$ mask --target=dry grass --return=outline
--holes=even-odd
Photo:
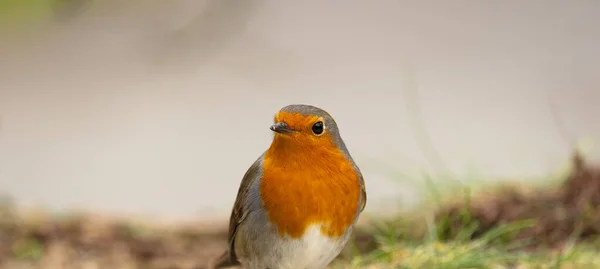
[[[472,234],[472,240],[500,225],[517,221],[530,220],[536,220],[535,226],[524,229],[515,235],[516,239],[527,240],[531,241],[530,247],[545,247],[560,248],[574,236],[579,240],[590,241],[596,240],[600,234],[600,168],[586,164],[580,154],[575,154],[573,161],[573,168],[570,174],[558,188],[545,188],[523,189],[515,186],[499,189],[495,193],[487,194],[468,200],[464,200],[448,205],[437,212],[437,221],[443,224],[442,231],[443,237],[452,238],[469,222],[477,222],[477,227]]]
[[[440,207],[424,214],[410,214],[382,224],[372,233],[376,235],[378,245],[377,249],[369,254],[357,257],[349,264],[339,265],[343,268],[507,268],[600,268],[600,257],[598,257],[600,232],[600,168],[586,163],[578,153],[574,155],[571,172],[558,187],[527,188],[516,186],[505,186],[473,196],[467,191],[463,197],[454,197],[440,204]]]

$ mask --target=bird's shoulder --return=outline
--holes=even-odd
[[[362,213],[364,210],[366,206],[367,200],[366,186],[365,185],[364,178],[357,166],[357,172],[360,184],[361,190],[361,197],[359,207],[360,208],[359,213]]]

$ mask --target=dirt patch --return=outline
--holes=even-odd
[[[10,207],[2,207],[0,211],[0,269],[23,269],[29,268],[58,269],[92,268],[103,269],[139,268],[148,269],[196,269],[205,268],[209,261],[220,255],[227,247],[227,225],[208,230],[198,225],[156,225],[128,220],[113,220],[92,215],[85,215],[65,217],[49,217],[43,213],[37,214],[18,214]],[[358,252],[364,253],[376,247],[373,237],[359,228],[354,236],[356,244],[352,243],[339,257],[340,261],[347,260]]]
[[[530,248],[544,247],[559,248],[571,239],[578,239],[582,241],[591,241],[600,237],[600,168],[586,163],[579,153],[575,153],[572,162],[572,171],[559,187],[554,189],[542,188],[527,190],[517,187],[509,187],[501,189],[493,194],[474,198],[467,204],[463,201],[455,203],[439,211],[437,215],[438,221],[451,220],[450,225],[446,226],[445,235],[450,238],[461,230],[466,224],[463,217],[465,213],[472,217],[470,221],[475,220],[479,225],[472,237],[476,238],[496,227],[503,224],[526,220],[535,220],[535,225],[522,230],[514,235],[519,239],[528,239],[531,243]]]
[[[219,255],[226,245],[226,231],[208,233],[199,229],[184,227],[171,228],[140,225],[129,222],[100,220],[85,216],[60,219],[42,220],[27,219],[15,216],[7,216],[5,211],[0,223],[0,268],[42,268],[46,269],[59,268],[63,269],[74,268],[145,268],[149,269],[184,268],[202,268],[209,259]]]

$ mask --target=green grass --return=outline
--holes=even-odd
[[[371,231],[379,245],[377,249],[365,255],[359,255],[347,263],[336,264],[333,268],[400,268],[404,269],[429,268],[436,269],[483,268],[600,268],[600,258],[597,246],[590,244],[576,244],[576,235],[560,249],[549,249],[525,250],[529,244],[527,240],[515,238],[516,233],[523,229],[535,225],[536,220],[532,219],[501,225],[490,230],[476,239],[471,238],[479,223],[471,218],[466,210],[457,217],[463,218],[463,225],[453,232],[449,232],[448,225],[453,219],[443,218],[433,221],[433,217],[409,215],[400,217],[396,220],[374,225]]]
[[[374,236],[378,246],[375,250],[363,255],[358,255],[349,262],[336,263],[333,268],[399,268],[404,269],[429,268],[434,269],[485,268],[600,268],[600,244],[590,240],[581,243],[578,229],[558,247],[546,247],[542,244],[533,245],[533,238],[516,237],[524,229],[534,227],[539,219],[526,219],[516,222],[501,224],[475,236],[481,225],[468,209],[472,203],[481,203],[481,199],[473,199],[505,195],[510,196],[515,188],[532,197],[544,195],[546,190],[556,189],[567,176],[570,168],[561,169],[554,175],[548,176],[545,187],[538,182],[525,186],[516,184],[482,185],[476,184],[474,188],[459,184],[452,186],[436,184],[432,178],[426,176],[424,182],[429,195],[421,207],[397,217],[390,221],[380,221],[371,225],[369,232]],[[452,206],[452,202],[460,202],[459,213],[450,216],[438,214],[444,210]]]
[[[413,245],[400,244],[390,245],[383,245],[381,249],[367,256],[356,258],[347,268],[401,268],[405,269],[420,268],[435,268],[444,269],[467,268],[600,268],[600,260],[595,249],[582,246],[555,252],[509,252],[504,245],[491,246],[484,242],[476,240],[471,242],[436,242]]]

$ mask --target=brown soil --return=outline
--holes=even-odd
[[[439,211],[437,215],[438,220],[444,218],[452,221],[447,227],[446,236],[451,237],[464,227],[461,218],[466,212],[480,224],[473,235],[474,239],[502,224],[526,220],[536,220],[535,225],[516,233],[516,238],[529,239],[531,243],[530,248],[544,247],[561,248],[569,239],[577,239],[581,241],[589,241],[600,238],[600,168],[586,163],[580,154],[576,153],[573,158],[573,170],[557,189],[541,189],[527,190],[517,187],[510,187],[502,189],[491,195],[486,195],[472,199],[467,206],[464,201],[455,203]]]
[[[149,269],[168,268],[202,268],[208,259],[219,255],[225,246],[226,238],[225,232],[203,232],[198,229],[183,227],[175,229],[163,227],[146,227],[126,222],[99,220],[88,217],[72,217],[63,219],[35,221],[25,219],[15,216],[3,216],[0,231],[0,268],[65,268],[145,268]]]
[[[89,216],[79,216],[60,218],[31,215],[26,216],[18,215],[8,206],[0,210],[0,269],[27,269],[31,268],[58,269],[93,268],[102,269],[140,268],[147,269],[196,269],[205,268],[209,261],[219,256],[226,248],[226,226],[208,230],[200,225],[180,225],[160,226],[121,220],[113,220]],[[338,259],[343,260],[354,254],[356,248],[362,252],[375,249],[374,239],[366,233],[359,230],[355,236],[357,244],[351,244]]]

